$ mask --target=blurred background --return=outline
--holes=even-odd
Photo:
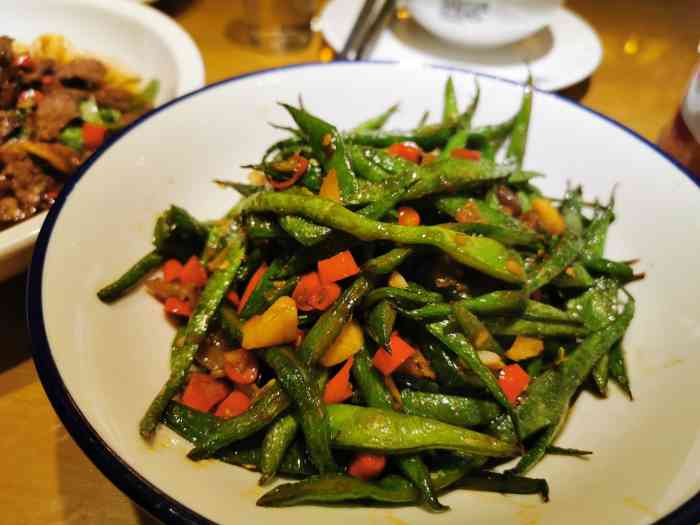
[[[529,36],[496,48],[460,47],[458,43],[446,43],[419,22],[403,4],[391,10],[388,22],[367,57],[414,61],[429,55],[431,63],[470,64],[476,69],[523,80],[527,74],[526,62],[530,63],[536,85],[553,90],[619,121],[653,142],[661,141],[665,148],[690,163],[696,143],[678,113],[699,56],[700,29],[698,0],[567,0],[564,15],[548,21]],[[138,509],[92,465],[71,439],[53,411],[38,380],[31,357],[29,338],[24,325],[24,275],[0,284],[0,348],[0,414],[5,422],[11,421],[15,431],[0,434],[0,445],[4,451],[0,467],[7,475],[0,478],[0,507],[8,523],[150,523],[154,520]],[[347,0],[322,1],[310,0],[161,0],[150,5],[171,17],[192,36],[202,55],[208,83],[257,70],[296,63],[335,60],[363,2]],[[454,16],[483,17],[483,2],[471,2],[468,11],[460,11],[459,2],[441,2]]]

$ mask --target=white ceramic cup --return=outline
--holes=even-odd
[[[407,4],[417,22],[435,36],[459,45],[483,48],[507,45],[527,37],[546,26],[563,3],[562,0],[407,0]]]

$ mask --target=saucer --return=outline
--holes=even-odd
[[[414,63],[427,63],[460,68],[521,82],[526,82],[529,64],[534,83],[538,88],[550,91],[559,90],[584,80],[596,70],[602,58],[602,48],[599,38],[591,26],[580,17],[566,8],[561,8],[554,16],[550,25],[531,36],[513,44],[491,49],[465,48],[440,39],[425,30],[410,17],[404,19],[394,18],[389,28],[382,33],[367,58],[373,60],[387,60]],[[341,49],[362,6],[364,0],[330,0],[315,22],[315,29],[321,31],[329,44],[336,50]]]

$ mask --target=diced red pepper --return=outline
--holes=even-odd
[[[182,403],[187,406],[193,409],[204,412],[208,412],[218,403],[226,398],[230,392],[230,388],[222,381],[217,380],[208,374],[200,373],[192,373],[190,379],[182,397]]]
[[[169,283],[174,281],[180,279],[181,274],[183,269],[183,265],[176,259],[170,259],[166,261],[163,267],[163,277],[165,282]]]
[[[89,149],[96,149],[100,147],[104,141],[107,132],[107,128],[103,126],[89,122],[85,122],[82,127],[82,133],[84,145]]]
[[[319,260],[317,265],[319,277],[322,284],[332,283],[360,273],[360,269],[349,250],[346,250],[326,259]]]
[[[323,401],[327,404],[332,404],[341,403],[351,397],[353,393],[352,387],[350,383],[350,372],[353,362],[353,357],[350,357],[336,375],[328,381],[324,390]]]
[[[291,296],[297,304],[297,308],[303,311],[310,311],[316,309],[322,311],[327,309],[340,296],[341,288],[335,283],[331,283],[323,284],[317,272],[312,272],[302,276]]]
[[[250,398],[246,394],[239,390],[235,390],[219,404],[215,413],[215,416],[227,419],[238,416],[247,411],[250,406],[251,402]]]
[[[259,370],[258,360],[252,352],[244,349],[239,349],[225,353],[224,361],[224,370],[228,378],[236,384],[245,385],[254,383],[258,376]]]
[[[164,303],[164,308],[166,313],[178,316],[185,317],[190,317],[192,314],[192,308],[189,303],[176,297],[168,297]]]
[[[390,145],[387,151],[390,155],[400,157],[415,163],[420,163],[423,153],[423,152],[414,142],[405,142],[403,143],[397,143]]]
[[[193,255],[186,263],[183,268],[180,277],[180,279],[183,283],[201,287],[205,285],[208,279],[208,275],[206,270],[199,260],[199,258]]]
[[[473,150],[462,148],[458,148],[451,151],[450,156],[455,159],[472,160],[477,161],[481,159],[481,152],[477,150]]]
[[[515,404],[518,398],[528,387],[530,379],[529,375],[525,372],[519,364],[510,364],[503,368],[499,372],[498,381],[499,385],[510,402],[511,404]]]
[[[363,452],[356,454],[348,469],[348,473],[349,475],[365,481],[375,478],[382,473],[386,465],[386,457],[382,455],[377,455]]]
[[[383,375],[387,376],[394,372],[400,365],[417,351],[398,335],[398,331],[391,334],[390,343],[391,353],[388,353],[384,347],[378,349],[373,358],[373,364]]]
[[[405,206],[398,209],[398,224],[405,226],[416,226],[420,224],[421,220],[420,216],[416,210],[411,207]]]

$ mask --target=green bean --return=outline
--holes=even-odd
[[[386,410],[342,404],[328,405],[329,420],[334,447],[355,450],[363,450],[380,454],[395,454],[416,452],[433,449],[453,450],[476,456],[497,457],[512,457],[518,452],[518,448],[490,436],[430,419],[402,414]]]
[[[575,262],[565,270],[565,272],[560,274],[551,281],[551,284],[556,287],[565,289],[574,288],[588,288],[594,284],[594,280],[593,278],[582,264]]]
[[[170,367],[171,371],[176,367],[179,359],[179,355],[183,352],[183,349],[186,338],[186,325],[178,327],[178,328],[171,344],[170,359]]]
[[[263,186],[241,183],[233,181],[222,180],[220,179],[215,179],[213,182],[219,186],[225,188],[231,188],[238,192],[241,196],[246,197],[251,195],[257,192],[265,190]]]
[[[195,219],[184,209],[173,205],[159,216],[154,227],[153,243],[158,253],[166,257],[175,257],[182,261],[187,260],[192,254],[200,254],[209,231],[204,225]]]
[[[334,474],[323,476],[313,476],[297,483],[290,483],[279,485],[261,497],[257,502],[257,506],[281,507],[312,503],[327,503],[353,501],[372,501],[380,503],[397,504],[415,503],[419,499],[420,495],[410,483],[400,476],[390,475],[377,482],[367,482],[342,474]],[[442,491],[460,479],[468,471],[468,467],[452,467],[430,473],[433,484]]]
[[[391,410],[392,406],[392,399],[383,381],[373,366],[366,348],[362,348],[354,357],[352,372],[353,376],[364,399],[370,407]],[[428,470],[420,456],[403,455],[396,458],[397,463],[402,472],[408,477],[419,492],[422,500],[434,511],[439,512],[449,509],[439,502],[435,494]]]
[[[367,153],[371,153],[369,148],[359,146],[351,145],[348,149],[351,165],[354,171],[361,177],[367,180],[377,183],[381,183],[387,180],[391,175],[369,159]]]
[[[120,298],[129,290],[153,270],[161,266],[165,259],[156,249],[143,257],[138,261],[121,276],[113,282],[99,290],[97,295],[100,300],[106,303],[112,302]]]
[[[205,337],[211,320],[217,310],[222,299],[234,278],[243,258],[245,251],[244,239],[240,235],[228,246],[224,265],[211,275],[193,312],[188,322],[185,335],[185,343],[182,350],[172,364],[172,368],[169,379],[150,405],[140,424],[140,434],[147,439],[152,436],[163,412],[173,396],[180,390],[186,380],[189,369],[199,348],[200,343]]]
[[[407,414],[435,419],[449,424],[468,428],[486,424],[502,412],[497,404],[491,401],[474,399],[466,397],[402,390],[401,396],[403,411]]]
[[[448,125],[441,124],[424,126],[413,131],[378,131],[374,130],[359,132],[352,132],[345,135],[345,140],[352,144],[384,148],[391,146],[392,144],[404,142],[414,142],[421,148],[426,151],[431,151],[436,148],[444,146],[454,131],[457,123],[452,123]]]
[[[291,402],[289,397],[276,382],[272,381],[263,390],[249,409],[241,415],[223,421],[188,453],[188,458],[195,460],[201,460],[212,456],[221,449],[246,438],[266,427],[284,411],[288,408]]]
[[[414,283],[410,283],[407,288],[398,288],[389,286],[375,289],[368,293],[363,304],[365,308],[369,308],[381,301],[387,300],[404,307],[408,306],[413,307],[444,301],[443,296],[436,292],[432,292]]]
[[[502,280],[517,283],[522,282],[522,262],[518,254],[507,249],[501,244],[488,238],[471,236],[432,226],[403,226],[370,220],[348,210],[335,202],[316,197],[304,197],[277,192],[255,194],[247,199],[240,209],[245,212],[270,211],[281,214],[294,214],[301,215],[313,221],[350,234],[362,240],[387,240],[404,244],[413,244],[433,246],[442,250],[459,262]]]
[[[440,393],[440,386],[437,382],[427,379],[417,377],[399,372],[395,372],[391,375],[398,388],[405,388],[418,391],[432,393]]]
[[[569,313],[560,309],[545,303],[531,300],[527,300],[525,308],[522,313],[523,318],[525,319],[537,321],[546,321],[567,323],[576,323],[577,319]]]
[[[546,448],[546,453],[552,455],[559,455],[570,456],[581,457],[594,454],[590,451],[570,448],[565,448],[554,446],[550,446]]]
[[[464,147],[470,137],[471,121],[477,108],[480,97],[480,88],[479,83],[475,81],[476,89],[475,94],[470,104],[465,113],[459,116],[459,126],[456,132],[450,138],[438,157],[440,159],[450,158],[451,152],[455,149]]]
[[[278,472],[286,475],[298,477],[314,475],[318,472],[308,458],[305,450],[297,441],[288,448],[279,465]],[[240,449],[234,446],[225,449],[217,455],[217,459],[230,464],[241,466],[248,469],[259,470],[261,465],[263,452],[261,448],[255,447]]]
[[[419,166],[414,163],[399,156],[393,155],[386,150],[364,146],[353,145],[350,147],[359,152],[373,165],[377,166],[388,174],[395,176],[390,179],[398,180],[403,184],[407,184],[415,180]]]
[[[363,122],[354,128],[354,131],[361,132],[381,129],[392,115],[399,109],[399,105],[398,103],[391,106],[383,112]]]
[[[333,306],[324,312],[318,320],[305,336],[297,352],[299,359],[305,366],[310,367],[315,364],[340,333],[342,329],[350,319],[354,309],[370,288],[370,282],[363,276],[359,276],[343,293]]]
[[[530,81],[524,92],[522,99],[521,106],[516,116],[511,136],[511,140],[506,153],[506,160],[514,164],[519,172],[522,168],[526,145],[531,112],[533,94]]]
[[[451,75],[446,82],[444,87],[443,104],[442,123],[449,125],[457,120],[459,113],[457,97]]]
[[[306,139],[299,136],[295,136],[278,141],[267,148],[263,155],[261,163],[266,164],[271,155],[276,152],[286,152],[290,149],[300,149],[306,143]]]
[[[289,215],[279,217],[279,223],[283,230],[298,242],[305,246],[312,246],[328,238],[332,232],[330,228],[318,225],[301,217]]]
[[[461,362],[475,373],[481,381],[484,386],[501,407],[505,409],[514,423],[516,429],[518,424],[514,416],[513,407],[508,400],[493,374],[480,359],[476,351],[466,337],[461,333],[453,320],[446,320],[426,325],[428,331],[439,340],[451,351],[456,354]],[[457,310],[463,309],[458,306]]]
[[[618,384],[631,400],[633,400],[633,396],[631,391],[629,377],[628,377],[622,344],[619,342],[612,346],[609,356],[609,373],[611,378]]]
[[[211,433],[215,431],[221,420],[211,414],[197,411],[176,402],[171,402],[163,415],[163,421],[168,427],[193,444],[201,443]],[[261,448],[240,442],[235,445],[225,448],[214,454],[216,458],[227,463],[252,468],[260,468],[263,462],[263,452]],[[288,447],[277,469],[280,473],[297,476],[314,474],[318,472],[308,459],[306,453],[297,442]]]
[[[603,397],[607,397],[607,385],[609,378],[609,355],[605,353],[599,360],[594,367],[591,374],[599,394]]]
[[[582,190],[578,186],[575,190],[568,191],[561,206],[561,213],[564,219],[566,226],[566,230],[571,232],[575,235],[582,236],[584,231],[583,218],[581,213],[582,205]]]
[[[517,336],[519,335],[537,337],[579,337],[584,336],[589,332],[586,328],[570,323],[546,322],[523,319],[499,317],[489,318],[484,320],[484,324],[491,333],[496,336]]]
[[[281,104],[287,110],[300,128],[308,137],[313,150],[316,157],[321,160],[326,172],[335,171],[342,201],[346,202],[358,192],[358,182],[352,170],[345,147],[345,143],[343,138],[334,126],[310,114],[302,109],[295,108],[289,105]]]
[[[282,258],[278,258],[273,261],[256,286],[245,304],[239,314],[242,319],[248,319],[254,315],[262,313],[279,295],[279,289],[289,289],[290,287],[287,282],[278,279],[285,262]],[[293,284],[296,285],[296,279]]]
[[[318,193],[322,184],[323,175],[321,166],[316,159],[309,159],[309,164],[306,172],[300,180],[300,184],[304,187],[315,193]]]
[[[395,248],[384,254],[379,256],[378,256],[366,262],[363,267],[364,271],[370,274],[377,275],[383,275],[392,272],[400,265],[411,255],[415,252],[410,248]]]
[[[234,308],[226,304],[222,304],[219,310],[219,322],[225,336],[230,344],[235,345],[239,345],[242,340],[242,326],[243,324]]]
[[[405,196],[405,200],[416,200],[432,194],[447,193],[470,189],[485,183],[491,183],[506,178],[511,172],[510,168],[500,166],[489,160],[483,159],[478,161],[449,158],[437,161],[419,168],[417,180],[410,187]]]
[[[630,297],[622,312],[614,316],[614,320],[601,329],[587,336],[583,341],[557,368],[551,368],[533,380],[528,387],[527,396],[523,402],[516,410],[520,424],[523,439],[546,427],[558,424],[562,414],[568,409],[571,398],[589,375],[594,365],[624,334],[634,314],[634,301]],[[508,421],[498,417],[490,426],[491,430],[502,439],[508,439],[509,433],[512,437],[512,429],[508,429]]]
[[[201,258],[202,265],[207,266],[210,262],[216,258],[225,247],[233,236],[237,234],[238,226],[235,222],[225,219],[214,223],[210,229],[205,243]]]
[[[535,442],[525,453],[520,459],[516,466],[505,472],[509,475],[515,475],[527,473],[531,469],[545,457],[546,451],[560,431],[565,421],[568,410],[563,410],[561,413],[557,422],[545,428],[537,438]]]
[[[503,122],[493,125],[486,125],[473,128],[471,134],[474,135],[480,135],[487,141],[495,144],[496,148],[502,144],[505,139],[510,135],[513,129],[517,115],[516,115]]]
[[[620,279],[624,281],[631,281],[634,277],[634,271],[627,263],[614,261],[600,257],[588,256],[584,253],[582,259],[582,263],[586,269],[595,273],[609,275]]]
[[[416,127],[419,128],[423,127],[426,125],[429,118],[430,114],[429,110],[425,110],[422,114],[421,117],[418,122]]]
[[[424,341],[421,346],[421,350],[430,363],[437,376],[437,381],[445,388],[451,390],[460,390],[466,388],[482,385],[476,376],[467,373],[444,347],[437,341],[431,338]]]
[[[299,425],[294,416],[290,415],[286,415],[274,422],[266,433],[262,443],[259,466],[262,475],[259,481],[259,485],[265,485],[275,476],[289,448],[292,444],[297,434]]]
[[[526,288],[527,293],[530,294],[536,290],[547,284],[560,274],[574,261],[581,251],[583,244],[582,240],[578,237],[568,234],[564,234],[553,249],[548,259],[543,262],[527,279]]]
[[[539,376],[541,374],[544,364],[542,355],[539,355],[528,362],[526,366],[526,371],[528,375],[532,378]]]
[[[366,330],[373,340],[381,347],[389,348],[390,336],[393,331],[397,313],[394,307],[386,300],[382,300],[371,308],[367,317]]]
[[[504,351],[500,344],[494,338],[489,331],[479,319],[468,309],[468,305],[463,301],[452,304],[452,311],[462,331],[468,338],[476,351],[488,351],[503,355]]]
[[[521,222],[499,210],[495,209],[478,199],[456,196],[442,196],[436,198],[434,202],[438,210],[449,215],[457,220],[461,224],[452,226],[465,233],[476,233],[491,237],[507,245],[533,246],[541,242],[541,236]]]
[[[268,365],[274,370],[280,383],[298,409],[299,421],[312,461],[321,474],[337,470],[330,448],[330,433],[326,408],[316,382],[312,380],[309,371],[290,349],[285,347],[265,349],[263,356]]]
[[[472,490],[503,493],[504,494],[539,494],[545,502],[549,501],[549,488],[546,480],[516,476],[509,474],[501,474],[494,472],[476,472],[459,479],[454,486],[456,488]]]
[[[268,217],[254,214],[250,214],[245,217],[243,224],[246,234],[250,238],[256,240],[262,240],[283,238],[287,235],[284,231],[275,221]]]

